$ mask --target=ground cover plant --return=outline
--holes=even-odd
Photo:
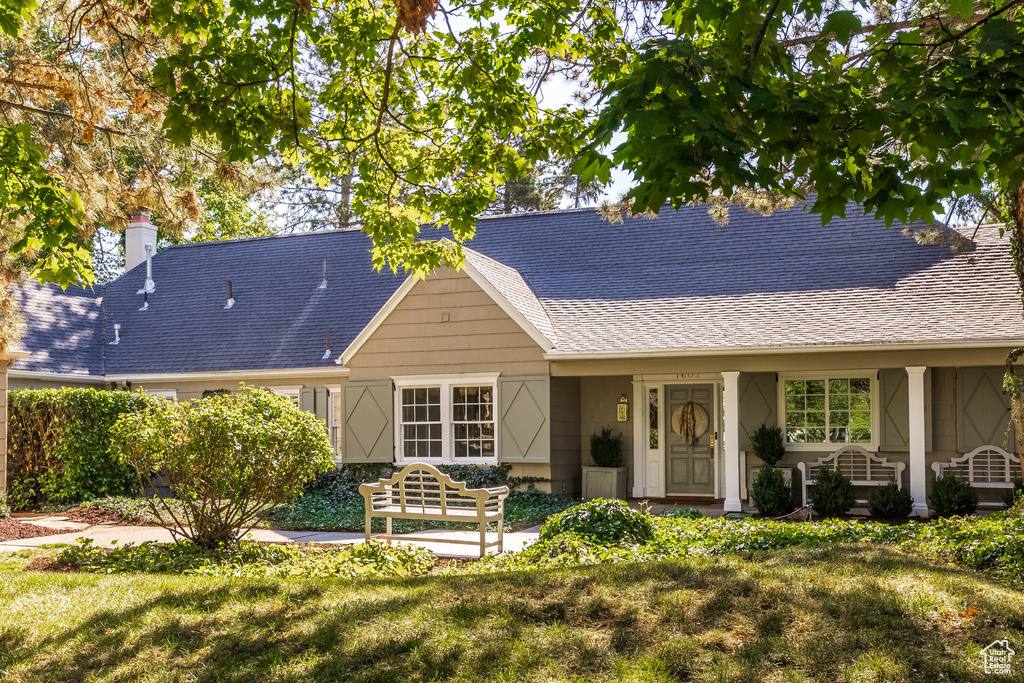
[[[408,544],[390,546],[378,541],[342,546],[317,546],[306,544],[272,544],[247,541],[211,548],[202,548],[187,540],[170,544],[146,543],[109,549],[97,547],[87,538],[61,552],[56,557],[57,564],[92,573],[130,573],[134,572],[216,576],[284,577],[367,576],[402,576],[427,573],[436,564],[436,557],[424,549]]]
[[[5,681],[265,681],[619,681],[668,683],[672,681],[973,681],[983,678],[980,649],[997,638],[1024,639],[1024,594],[962,569],[936,564],[892,548],[864,545],[805,547],[653,562],[482,575],[409,578],[289,578],[25,572],[29,556],[4,556],[0,561],[0,601],[7,606],[0,630],[0,670]]]

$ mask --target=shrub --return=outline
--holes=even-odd
[[[871,497],[869,501],[869,511],[871,516],[882,519],[899,519],[909,517],[913,509],[913,499],[908,489],[899,487],[896,482],[892,481],[877,490]]]
[[[935,517],[942,517],[970,515],[976,511],[978,503],[977,493],[969,483],[950,476],[936,478],[933,482],[928,498],[929,505]]]
[[[826,517],[838,516],[847,513],[854,503],[853,487],[851,481],[835,468],[822,467],[818,473],[817,480],[809,488],[809,495],[812,500],[812,507],[817,514]]]
[[[135,478],[131,469],[109,453],[109,429],[121,415],[147,409],[152,406],[167,403],[166,399],[139,392],[110,391],[76,388],[18,390],[9,392],[8,488],[9,502],[14,509],[63,507],[100,497],[134,494]]]
[[[321,422],[314,415],[299,410],[288,398],[245,385],[237,392],[181,403],[167,402],[146,412],[123,415],[111,429],[111,449],[135,470],[140,487],[157,490],[153,483],[157,472],[166,478],[167,484],[177,497],[173,504],[158,495],[149,499],[154,514],[175,537],[183,537],[206,549],[237,540],[275,507],[301,495],[308,480],[333,466],[333,451]]]
[[[662,511],[658,516],[663,518],[680,519],[699,519],[705,517],[702,513],[691,507],[685,508],[670,508]]]
[[[600,543],[618,543],[623,542],[641,544],[653,539],[654,524],[650,515],[631,509],[624,501],[615,499],[595,499],[573,507],[551,517],[540,529],[540,539],[551,539],[565,533],[572,533],[593,539]]]
[[[620,433],[613,436],[611,427],[606,427],[601,429],[601,434],[592,434],[590,438],[590,444],[591,456],[595,464],[599,467],[620,467],[623,459],[622,452],[622,437]]]
[[[7,501],[7,490],[0,490],[0,519],[9,518],[12,513]]]
[[[787,514],[793,510],[792,499],[792,483],[785,480],[783,472],[774,466],[768,465],[760,469],[753,482],[750,493],[753,503],[762,514],[770,516],[775,516]]]
[[[1013,508],[1016,502],[1024,496],[1024,480],[1017,478],[1014,482],[1013,488],[1008,491],[1004,494],[1004,504],[1007,509]]]
[[[777,426],[772,428],[763,423],[751,436],[751,444],[754,454],[767,465],[775,467],[785,454],[785,447],[782,429]]]

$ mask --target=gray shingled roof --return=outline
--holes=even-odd
[[[99,375],[103,371],[100,340],[102,305],[100,287],[93,290],[72,286],[63,292],[58,285],[41,285],[32,279],[14,290],[19,309],[25,319],[25,327],[21,345],[29,353],[29,357],[16,360],[13,369],[17,371],[47,372],[80,375]]]
[[[121,324],[119,345],[104,344],[107,374],[192,372],[288,368],[335,367],[335,360],[402,282],[401,277],[372,270],[369,238],[357,231],[329,232],[167,247],[153,257],[154,292],[149,295],[149,310],[140,311],[144,297],[137,293],[146,280],[144,263],[106,287],[106,342],[114,339],[113,324]],[[226,280],[231,280],[235,305],[226,311]],[[327,289],[320,290],[323,259],[327,261]],[[332,353],[324,359],[328,332]]]
[[[555,347],[557,344],[557,336],[543,305],[519,272],[472,249],[466,248],[465,253],[466,262],[474,268],[531,324]]]
[[[588,209],[548,215],[528,214],[481,220],[472,247],[522,274],[545,309],[557,335],[557,352],[620,352],[679,349],[705,350],[822,345],[865,345],[917,342],[1015,342],[1024,337],[1021,308],[1006,241],[992,228],[979,229],[974,250],[966,256],[953,256],[947,246],[918,244],[896,227],[889,229],[851,205],[847,219],[834,219],[827,227],[801,206],[765,217],[734,207],[728,225],[716,225],[701,206],[665,211],[656,219],[636,218],[611,226]]]
[[[851,208],[849,217],[825,225],[799,207],[764,217],[735,208],[726,226],[714,224],[704,207],[685,207],[654,219],[636,218],[612,226],[590,209],[482,218],[467,260],[562,353],[686,350],[728,351],[749,348],[944,342],[1018,342],[1024,332],[1007,242],[995,229],[981,229],[970,254],[954,257],[946,246],[922,245]],[[372,271],[368,237],[356,231],[332,232],[170,247],[153,257],[155,292],[149,296],[150,309],[141,312],[144,264],[107,286],[103,311],[96,294],[45,289],[46,297],[28,297],[23,305],[30,326],[24,344],[34,355],[15,367],[56,372],[124,374],[329,367],[401,284],[402,277]],[[224,311],[227,279],[232,280],[236,305]],[[328,261],[327,290],[318,290],[323,258]],[[121,343],[110,346],[115,322],[121,325]],[[326,333],[330,334],[331,355],[323,359]]]

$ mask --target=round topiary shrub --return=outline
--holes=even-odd
[[[772,466],[767,466],[760,469],[753,482],[750,493],[752,500],[758,511],[767,516],[775,516],[787,514],[793,510],[791,482],[785,480],[782,470]]]
[[[601,467],[621,467],[623,458],[622,453],[622,434],[613,435],[610,426],[601,429],[601,434],[592,434],[590,438],[590,446],[591,456],[596,466]]]
[[[817,480],[809,488],[809,494],[813,510],[818,514],[825,517],[832,517],[842,515],[848,512],[854,503],[853,487],[851,481],[840,472],[832,468],[822,467],[818,473]]]
[[[751,436],[751,444],[754,454],[767,465],[774,466],[784,457],[786,452],[782,429],[777,426],[772,428],[763,423]]]
[[[959,480],[953,477],[938,477],[933,481],[928,501],[934,516],[939,517],[970,515],[976,511],[978,503],[977,493],[969,482]]]
[[[902,488],[893,481],[878,489],[871,497],[869,501],[869,511],[871,516],[882,519],[900,519],[909,517],[913,509],[913,499],[908,489]]]
[[[654,525],[651,517],[644,513],[631,509],[624,501],[615,499],[595,499],[568,509],[549,518],[541,528],[539,534],[541,539],[551,539],[568,532],[591,538],[601,543],[608,544],[623,542],[641,544],[650,541],[654,535]]]

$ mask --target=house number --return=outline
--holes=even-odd
[[[677,379],[697,379],[701,378],[701,373],[677,373]]]

